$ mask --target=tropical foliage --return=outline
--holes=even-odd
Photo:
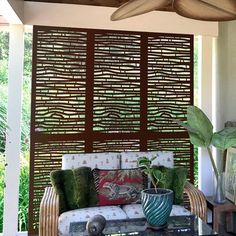
[[[0,80],[0,92],[1,96],[0,101],[0,152],[4,152],[5,147],[5,143],[6,121],[6,113],[7,95],[7,82],[8,58],[8,54],[9,48],[8,50],[9,40],[8,33],[6,32],[0,32]]]
[[[176,122],[187,130],[192,144],[198,147],[206,147],[210,158],[216,179],[218,179],[219,174],[222,170],[223,162],[223,157],[221,161],[220,169],[218,169],[214,160],[211,149],[211,146],[214,146],[219,149],[223,151],[228,148],[235,144],[236,144],[236,127],[227,127],[222,130],[217,132],[213,132],[213,126],[211,122],[202,110],[195,106],[189,106],[187,110],[187,123],[177,120]]]
[[[156,192],[157,192],[158,183],[160,182],[163,176],[162,172],[159,170],[155,168],[152,168],[152,161],[156,159],[157,157],[155,156],[150,159],[146,157],[142,157],[138,158],[137,162],[139,167],[142,168],[143,172],[149,177],[154,187]]]

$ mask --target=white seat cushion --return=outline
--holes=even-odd
[[[90,153],[70,154],[64,154],[62,157],[62,170],[69,169],[74,169],[79,167],[86,166],[91,168],[110,169],[119,169],[120,167],[120,154],[115,152],[106,152],[102,153]]]
[[[128,205],[123,205],[122,208],[123,210],[126,214],[128,218],[132,219],[141,218],[145,218],[142,208],[142,205],[140,204],[126,204]]]
[[[121,169],[124,169],[137,168],[137,159],[140,157],[144,157],[144,156],[150,159],[155,156],[158,157],[151,163],[154,165],[161,165],[166,167],[173,168],[174,167],[173,152],[168,152],[152,151],[148,151],[146,152],[121,152]]]
[[[138,218],[145,218],[142,208],[142,205],[140,204],[129,204],[127,205],[123,205],[122,208],[124,212],[125,212],[128,217],[129,218],[133,219]],[[188,215],[192,214],[186,209],[182,206],[178,205],[173,205],[172,210],[170,214],[170,216]]]
[[[116,206],[104,206],[100,207],[91,207],[78,209],[69,211],[62,213],[59,217],[59,223],[58,225],[59,235],[64,235],[64,236],[69,234],[70,225],[71,223],[80,222],[84,222],[88,221],[88,219],[98,214],[103,215],[106,219],[107,220],[120,220],[127,219],[127,215],[125,213],[120,207]]]

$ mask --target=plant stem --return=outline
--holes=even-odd
[[[152,176],[151,174],[151,181],[154,187],[156,194],[157,192],[157,185]]]
[[[224,160],[223,156],[222,156],[222,158],[220,159],[220,171],[219,171],[219,175],[220,173],[223,173],[223,167],[225,167],[223,166]],[[224,150],[225,151],[225,150]],[[223,155],[223,154],[222,155]]]
[[[214,172],[216,179],[217,180],[218,180],[219,174],[218,169],[217,171],[216,165],[214,161],[214,160],[210,147],[207,147],[207,150],[211,161]]]
[[[150,177],[152,183],[155,189],[156,194],[157,192],[157,184],[154,180],[151,169],[149,166],[146,166],[146,169]]]

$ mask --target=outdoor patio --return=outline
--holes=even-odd
[[[24,235],[28,233],[17,232],[20,159],[21,111],[24,46],[24,32],[32,29],[34,38],[33,47],[31,133],[30,186],[29,235],[37,235],[39,207],[44,188],[49,185],[49,174],[51,170],[60,169],[62,154],[87,152],[136,151],[157,150],[157,146],[165,151],[174,151],[176,163],[189,169],[188,179],[193,182],[193,148],[189,142],[187,132],[173,124],[170,120],[174,118],[182,118],[184,109],[194,101],[193,68],[194,60],[193,56],[194,38],[198,43],[198,86],[198,105],[210,118],[216,130],[222,129],[227,121],[236,121],[236,110],[234,106],[236,99],[236,21],[220,22],[222,23],[194,20],[182,17],[173,12],[158,11],[115,22],[110,21],[110,17],[121,1],[115,1],[109,6],[93,1],[91,5],[58,3],[51,1],[41,2],[17,0],[2,0],[0,4],[0,29],[9,31],[10,37],[9,48],[8,108],[7,117],[9,130],[6,139],[6,156],[4,210],[3,236]],[[213,171],[206,150],[199,148],[198,175],[198,187],[207,196],[212,195]],[[168,42],[178,55],[175,59],[180,67],[171,64],[171,58],[164,60],[158,59],[166,57],[165,46],[156,47],[156,43]],[[172,81],[165,73],[173,73],[180,69],[181,78],[176,82],[181,85],[171,85]],[[170,82],[155,81],[155,70],[164,70],[159,75]],[[57,105],[52,111],[48,102],[52,97]],[[156,62],[170,64],[165,69],[156,67]],[[160,120],[156,120],[159,109],[163,109]],[[213,149],[214,156],[220,158],[220,153]],[[66,63],[64,58],[70,58],[70,62]],[[171,104],[165,111],[164,105]],[[65,76],[65,80],[60,77],[61,73]],[[175,91],[170,96],[168,91]],[[155,52],[159,57],[152,56]],[[124,62],[122,55],[126,55]],[[159,108],[155,105],[159,102]],[[66,106],[73,103],[71,107]],[[177,109],[173,104],[178,105]]]

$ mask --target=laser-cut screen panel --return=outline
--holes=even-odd
[[[77,29],[53,27],[43,27],[35,26],[34,31],[33,56],[32,102],[31,143],[31,155],[29,229],[29,235],[35,235],[38,231],[39,207],[45,186],[50,186],[49,171],[61,168],[61,156],[66,153],[100,152],[113,151],[133,151],[158,150],[175,151],[175,165],[186,166],[189,170],[189,179],[193,182],[193,151],[189,141],[187,132],[172,121],[178,118],[185,119],[186,115],[185,110],[193,101],[193,35],[162,34],[82,29]]]
[[[35,112],[35,128],[40,132],[52,134],[63,134],[84,132],[85,128],[85,94],[86,72],[86,32],[67,31],[54,29],[55,30],[42,30],[38,31],[37,38],[36,64],[37,72],[36,70],[37,81]]]
[[[117,34],[109,33],[101,34],[95,34],[94,69],[94,93],[93,126],[93,130],[97,132],[106,132],[110,133],[119,132],[136,132],[140,130],[140,35]]]
[[[192,83],[191,72],[192,68],[191,53],[191,40],[189,37],[179,36],[167,36],[160,35],[149,37],[148,46],[148,122],[148,129],[157,132],[176,132],[183,129],[175,124],[172,119],[183,119],[187,108],[191,102],[192,98],[191,89]]]

